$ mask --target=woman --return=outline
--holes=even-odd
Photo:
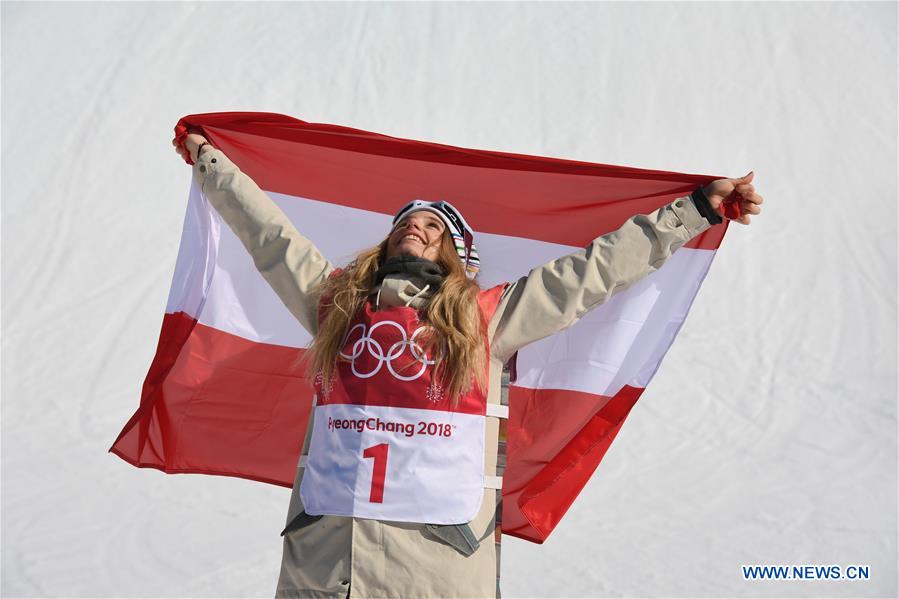
[[[724,199],[735,191],[743,197],[741,223],[749,225],[749,215],[759,213],[762,200],[751,184],[752,176],[718,180],[647,215],[634,216],[614,232],[596,239],[589,247],[536,268],[512,284],[481,291],[474,281],[478,257],[472,231],[458,211],[446,202],[411,201],[399,211],[380,245],[362,252],[344,269],[335,269],[254,182],[200,135],[192,134],[175,150],[194,163],[194,176],[206,196],[248,250],[259,270],[294,316],[314,335],[309,361],[317,398],[291,497],[276,597],[491,597],[496,595],[496,553],[493,537],[499,482],[495,480],[502,365],[521,347],[570,326],[591,309],[658,268],[683,244],[722,219],[718,213]]]

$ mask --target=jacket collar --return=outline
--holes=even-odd
[[[376,274],[376,286],[373,292],[373,302],[375,309],[397,306],[408,306],[418,309],[423,308],[440,287],[445,276],[445,270],[434,262],[419,257],[405,256],[398,256],[389,259],[381,266]]]
[[[405,273],[388,274],[373,291],[372,300],[375,310],[397,306],[408,306],[418,309],[424,308],[433,296],[437,290],[433,284],[426,283],[422,278]]]

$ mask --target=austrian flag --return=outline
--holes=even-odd
[[[616,230],[631,216],[650,213],[718,177],[657,171],[462,148],[392,137],[334,125],[308,123],[275,113],[237,113],[194,114],[180,120],[177,131],[197,130],[251,177],[335,266],[382,240],[397,209],[412,199],[446,200],[458,207],[474,230],[481,263],[478,281],[483,289],[519,279],[533,268],[587,246],[596,237]],[[178,258],[155,357],[144,382],[140,405],[109,450],[135,466],[156,468],[169,473],[204,473],[239,477],[292,487],[312,404],[312,384],[295,364],[311,339],[258,272],[249,253],[192,182]],[[674,253],[661,268],[592,311],[570,328],[525,347],[510,361],[509,416],[505,434],[506,465],[502,486],[502,532],[536,542],[546,539],[588,481],[676,337],[726,231],[726,223],[707,230]],[[331,423],[336,428],[405,425],[391,422],[345,421]],[[420,434],[450,434],[438,423],[424,424]]]

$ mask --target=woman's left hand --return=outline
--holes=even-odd
[[[704,187],[703,190],[713,209],[724,215],[721,205],[726,201],[733,201],[740,202],[742,216],[734,221],[745,225],[751,224],[749,215],[756,215],[760,213],[760,205],[764,198],[755,192],[755,188],[751,183],[755,173],[751,171],[746,176],[736,179],[721,179],[713,181]]]

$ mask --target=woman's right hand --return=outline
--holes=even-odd
[[[172,139],[172,143],[177,153],[188,162],[196,162],[197,156],[197,148],[204,142],[208,141],[204,136],[195,133],[191,133],[186,136],[183,147],[177,143],[177,137]]]

